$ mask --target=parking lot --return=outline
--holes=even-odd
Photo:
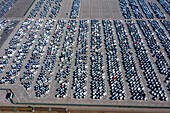
[[[130,35],[127,35],[128,43],[129,46],[131,51],[126,53],[127,50],[123,50],[124,47],[119,46],[122,39],[117,37],[116,33],[119,34],[116,26],[118,21],[87,20],[83,21],[69,20],[51,20],[47,19],[45,20],[25,20],[24,25],[28,27],[25,34],[21,35],[24,39],[19,42],[21,46],[15,48],[11,48],[10,51],[17,51],[13,53],[0,53],[4,57],[0,59],[6,61],[3,68],[1,76],[1,86],[5,87],[8,83],[10,87],[20,86],[17,88],[28,95],[24,97],[22,96],[18,98],[25,98],[26,102],[44,101],[48,100],[53,103],[62,101],[63,102],[69,100],[76,103],[80,101],[83,103],[96,102],[100,99],[100,102],[107,102],[109,103],[114,100],[119,100],[118,103],[128,102],[132,102],[131,104],[139,101],[146,104],[156,102],[155,104],[161,103],[166,106],[169,101],[168,99],[169,95],[168,89],[165,85],[169,84],[163,82],[167,75],[167,71],[160,73],[154,62],[157,61],[150,55],[154,54],[150,52],[149,47],[147,50],[148,57],[153,63],[153,68],[159,75],[160,81],[163,86],[161,88],[165,93],[166,98],[161,101],[159,97],[155,99],[149,92],[153,90],[146,87],[148,83],[145,78],[145,73],[143,76],[143,69],[140,65],[141,60],[134,60],[136,52],[133,48],[131,40]],[[139,80],[139,85],[140,87],[132,85],[131,81],[126,81],[127,79],[131,80],[133,77],[127,75],[130,71],[125,68],[128,64],[125,62],[131,62],[125,57],[129,57],[132,62],[133,67],[136,72],[132,71]],[[142,97],[137,92],[133,92],[134,87],[143,92]],[[4,55],[14,54],[12,55],[16,57],[12,57],[7,60]],[[170,62],[167,54],[163,54],[166,62]],[[107,28],[114,32],[110,34],[105,34]],[[111,23],[110,28],[102,26]],[[101,85],[102,90],[96,90],[96,88]],[[97,75],[99,70],[101,70],[101,77]],[[116,56],[112,58],[110,56],[111,54],[115,54]],[[122,87],[122,89],[117,90],[115,87]],[[84,79],[76,78],[81,75]],[[102,65],[101,69],[96,65]],[[84,35],[82,39],[80,34]],[[38,37],[35,39],[32,37],[34,36]],[[47,58],[52,60],[48,62]],[[113,71],[114,72],[119,75],[114,75]],[[129,28],[126,26],[127,32]],[[84,34],[85,30],[87,30],[86,34]],[[107,40],[111,40],[110,44]],[[114,53],[110,53],[113,49]],[[114,65],[118,65],[117,69]],[[96,84],[96,80],[100,82]],[[80,29],[85,29],[79,32]],[[104,50],[105,47],[109,49]],[[131,93],[136,93],[136,97],[135,95]],[[9,47],[15,47],[14,45]],[[109,47],[115,47],[112,49]],[[162,51],[166,51],[163,48]],[[41,56],[37,55],[41,53]],[[99,27],[96,26],[97,23]],[[86,25],[82,28],[80,27]],[[145,38],[143,37],[145,43]],[[97,63],[96,61],[101,61]]]
[[[156,1],[157,6],[141,0],[121,0],[117,1],[111,0],[58,0],[37,0],[32,6],[25,17],[18,19],[16,27],[11,34],[6,36],[8,39],[2,43],[4,43],[0,53],[0,84],[1,88],[11,88],[15,94],[15,103],[40,103],[61,104],[114,105],[145,106],[158,106],[169,107],[170,91],[170,68],[169,63],[170,59],[169,24],[169,16],[162,6]],[[131,2],[132,4],[136,3],[138,7],[133,8],[127,4]],[[137,14],[131,10],[135,11],[140,10]],[[17,15],[13,17],[17,20]],[[157,15],[154,13],[156,12],[160,13]],[[1,31],[5,29],[5,25]],[[3,35],[5,31],[1,34]]]

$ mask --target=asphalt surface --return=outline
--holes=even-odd
[[[17,1],[14,5],[3,17],[7,18],[10,17],[23,17],[25,13],[30,6],[31,4],[34,0],[17,0]]]
[[[0,90],[0,101],[2,105],[12,105],[10,101],[11,100],[7,100],[7,102],[5,102],[5,99],[7,91],[3,90]]]
[[[81,0],[80,10],[79,14],[79,18],[76,20],[84,19],[88,19],[91,25],[91,24],[91,20],[95,19],[100,20],[102,26],[102,20],[106,19],[111,19],[114,31],[114,36],[116,40],[116,44],[118,49],[118,54],[121,66],[121,70],[123,73],[123,78],[125,86],[126,95],[127,99],[119,101],[117,100],[110,100],[109,97],[110,97],[107,73],[106,59],[103,30],[103,25],[101,30],[102,34],[102,48],[101,50],[104,54],[104,59],[105,67],[104,69],[106,73],[105,74],[106,81],[105,79],[107,94],[103,99],[97,100],[90,98],[91,94],[90,85],[91,80],[90,71],[90,59],[91,51],[90,47],[91,43],[90,44],[91,32],[91,26],[90,26],[89,30],[88,47],[88,54],[89,56],[87,60],[88,62],[88,76],[87,89],[88,87],[87,96],[85,99],[74,99],[73,96],[74,91],[71,89],[72,85],[73,75],[73,71],[77,68],[74,66],[75,60],[75,52],[79,49],[76,45],[77,40],[75,40],[73,54],[72,69],[69,78],[70,82],[69,83],[68,97],[67,95],[66,98],[60,99],[55,98],[56,90],[58,86],[57,81],[54,80],[57,71],[58,69],[59,59],[57,56],[57,61],[54,70],[54,74],[52,78],[52,82],[50,84],[50,92],[41,98],[37,98],[35,95],[34,87],[36,83],[35,83],[40,72],[39,68],[35,76],[31,89],[27,91],[21,84],[19,78],[24,75],[22,74],[25,70],[24,66],[25,66],[31,54],[32,49],[25,60],[24,64],[23,69],[17,77],[16,76],[17,82],[12,85],[8,84],[4,84],[0,85],[1,88],[10,88],[14,91],[15,95],[14,101],[17,103],[39,103],[62,104],[77,104],[84,105],[82,104],[93,105],[117,105],[124,106],[122,105],[135,106],[155,106],[170,107],[170,95],[167,90],[166,85],[163,81],[165,76],[159,73],[155,63],[156,59],[152,58],[144,36],[143,35],[137,24],[134,24],[137,26],[138,30],[141,35],[144,42],[145,46],[149,53],[148,54],[153,64],[154,68],[159,75],[162,84],[167,93],[168,97],[168,101],[164,102],[158,101],[152,101],[149,93],[149,89],[147,87],[146,81],[143,76],[142,72],[138,66],[138,72],[140,73],[145,89],[147,96],[147,101],[134,101],[130,99],[129,87],[126,81],[124,68],[123,67],[118,38],[116,32],[113,22],[113,20],[117,20],[120,19],[124,23],[126,31],[128,31],[127,27],[125,24],[124,19],[120,10],[119,1],[117,0]],[[6,17],[9,18],[13,17],[14,19],[18,19],[18,17],[21,17],[19,23],[9,36],[4,35],[4,32],[2,37],[9,37],[7,38],[3,38],[3,41],[0,40],[1,43],[4,43],[0,50],[0,56],[4,55],[4,49],[8,47],[8,43],[12,37],[16,32],[22,23],[28,16],[32,8],[35,7],[36,1],[32,6],[24,18],[23,16],[24,14],[33,0],[18,0],[16,4],[11,8],[13,10],[8,11],[4,18]],[[70,14],[71,9],[73,0],[63,0],[61,9],[60,9],[58,18],[54,18],[56,23],[58,19],[62,19],[69,20],[69,15],[66,15],[66,13]],[[135,61],[139,67],[139,65],[130,35],[128,32],[129,41],[132,48],[133,56],[135,56]],[[145,0],[147,1],[156,2],[166,16],[168,21],[170,19],[169,15],[165,12],[161,5],[155,0]],[[6,76],[5,72],[12,68],[9,66],[12,64],[12,60],[15,58],[16,52],[13,57],[10,61],[8,66],[4,69],[6,70],[0,76]],[[152,30],[159,45],[163,48],[155,33],[152,29],[148,22],[147,22],[151,30]],[[60,43],[63,44],[66,33],[66,27],[64,30],[63,37]],[[33,46],[34,47],[40,34],[43,32],[42,29],[44,25],[38,33],[37,38]],[[40,67],[44,64],[42,64],[46,54],[45,50],[43,59],[41,59]],[[52,35],[54,32],[55,26],[54,24],[53,30],[50,36],[49,41],[52,39]],[[163,25],[159,22],[160,26],[165,29],[166,34],[168,34]],[[74,37],[77,39],[78,33],[78,29]],[[22,41],[16,51],[18,51],[24,40]],[[29,29],[26,34],[23,39],[25,39],[25,36],[28,36]],[[136,20],[133,16],[132,20],[136,23]],[[58,56],[62,53],[60,49]],[[35,21],[39,16],[34,19],[33,25]],[[165,53],[165,49],[160,50]],[[78,22],[77,29],[80,27]],[[167,60],[170,61],[165,54]],[[50,18],[45,18],[44,21],[48,19]],[[148,5],[151,11],[152,11],[149,5]],[[142,11],[143,16],[145,14]],[[143,20],[147,20],[145,17]],[[0,105],[4,105],[1,102]],[[131,11],[131,7],[129,6],[129,7]],[[159,20],[158,18],[154,20]],[[128,0],[125,1],[128,3]],[[137,4],[138,4],[137,0],[136,0]],[[49,43],[47,46],[48,47]]]

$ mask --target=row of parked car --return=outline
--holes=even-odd
[[[20,75],[20,81],[23,86],[26,90],[29,90],[31,88],[31,84],[32,84],[38,69],[40,65],[40,60],[41,60],[43,56],[43,52],[44,46],[41,46],[40,44],[43,39],[42,37],[41,39],[39,35],[38,37],[38,32],[40,31],[44,24],[44,20],[40,19],[36,20],[30,31],[31,32],[29,32],[27,37],[30,38],[34,39],[32,37],[38,38],[38,42],[35,43],[37,43],[33,48],[30,58],[28,58],[28,60],[24,66],[25,66],[25,69],[22,75],[21,77]]]
[[[7,24],[8,24],[10,20],[6,19],[2,20],[0,22],[0,31],[2,31]]]
[[[44,18],[48,17],[48,13],[51,9],[52,5],[53,7],[54,1],[55,0],[47,0],[45,4],[42,9],[44,10],[40,11],[40,15],[39,13],[40,17],[40,18]]]
[[[26,19],[22,24],[21,26],[13,37],[10,41],[9,43],[9,47],[5,49],[5,51],[4,55],[0,57],[1,61],[0,59],[0,73],[2,73],[7,65],[8,65],[9,60],[11,59],[16,51],[16,50],[18,47],[19,46],[20,46],[22,40],[26,34],[26,33],[29,29],[33,21],[34,20],[28,19]],[[12,78],[15,77],[16,73],[16,69],[12,69],[11,72],[12,70],[12,74],[8,75],[8,73],[6,76],[2,77],[2,80],[1,78],[0,83],[6,83],[10,82],[13,83],[11,78],[12,76]]]
[[[80,5],[80,0],[74,0],[72,5],[72,9],[70,13],[70,18],[75,19],[79,17]]]
[[[166,20],[160,20],[160,21],[168,32],[170,36],[170,21]]]
[[[142,12],[140,10],[138,5],[135,0],[128,0],[129,2],[130,7],[131,5],[132,13],[133,13],[135,18],[138,19],[142,19],[143,17]]]
[[[91,84],[90,83],[91,88],[90,86],[91,92],[91,98],[94,99],[101,99],[107,94],[106,89],[105,75],[104,66],[104,53],[102,52],[100,52],[101,47],[102,43],[101,30],[101,24],[99,20],[91,20],[91,50],[92,48],[91,54],[91,58],[90,56],[91,62],[90,68],[91,74],[90,72],[92,81],[90,82]]]
[[[119,61],[120,63],[118,56],[118,51],[116,46],[117,46],[115,42],[116,42],[115,38],[113,34],[113,28],[112,21],[110,20],[104,20],[102,21],[103,25],[103,31],[105,39],[104,40],[106,52],[107,58],[106,57],[107,63],[107,75],[109,79],[110,93],[111,96],[110,99],[115,100],[124,100],[126,99],[126,95],[124,87],[124,83],[122,73],[120,68],[120,64]]]
[[[79,31],[79,33],[77,39],[77,43],[76,47],[84,47],[84,45],[87,46],[88,45],[88,41],[87,38],[89,35],[89,20],[80,20]],[[84,52],[83,50],[82,52]]]
[[[29,18],[33,18],[37,17],[38,13],[38,11],[39,13],[42,7],[45,2],[45,0],[39,0],[35,5],[35,6],[31,11],[28,17]]]
[[[75,66],[78,66],[74,72],[73,75],[73,84],[72,88],[74,91],[74,98],[83,99],[87,96],[87,87],[88,71],[87,73],[88,69],[87,62],[88,54],[87,56],[88,48],[88,44],[89,28],[89,20],[80,20],[79,23],[80,24],[79,27],[79,31],[77,39],[77,43],[76,47],[80,48],[77,50],[76,51]]]
[[[101,34],[101,24],[100,26],[99,20],[92,20],[91,23],[91,27],[92,25],[91,30],[91,50],[92,48],[95,52],[95,48],[98,49],[99,49],[103,46],[101,46],[102,41]]]
[[[88,37],[89,29],[89,24],[87,23],[89,23],[86,19],[85,21],[81,20],[80,23],[81,23],[79,27],[79,33],[77,39],[77,47],[82,47],[76,51],[75,66],[76,66],[82,63],[82,62],[87,60],[88,56],[89,55],[86,55],[88,51],[88,40],[86,38]]]
[[[0,5],[1,10],[0,11],[0,18],[6,13],[8,12],[6,11],[9,11],[13,5],[18,1],[16,0],[1,0]]]
[[[165,15],[161,10],[156,3],[148,2],[152,9],[158,19],[165,19],[167,17]]]
[[[105,76],[105,72],[103,68],[104,68],[103,57],[103,53],[98,51],[98,52],[96,52],[92,53],[90,59],[91,57],[91,77],[92,81],[90,82],[91,84],[91,98],[94,99],[101,99],[107,94],[106,89]],[[97,51],[97,49],[95,50]]]
[[[156,34],[158,38],[162,44],[166,52],[169,59],[170,59],[170,40],[167,35],[163,28],[159,25],[158,21],[154,20],[149,20],[149,22],[151,25],[151,26],[156,33]]]
[[[164,79],[165,84],[166,83],[167,90],[170,92],[170,85],[169,80],[170,82],[170,75],[169,77],[170,73],[170,70],[169,63],[164,56],[163,52],[157,52],[156,54],[156,58],[157,58],[156,62],[158,69],[159,70],[161,74],[166,74],[165,78]]]
[[[168,3],[170,2],[167,3],[165,0],[157,0],[161,5],[168,14],[170,15],[170,8]]]
[[[87,62],[83,62],[83,63],[79,65],[76,69],[73,74],[73,84],[72,89],[74,90],[74,94],[73,94],[75,99],[85,99],[83,98],[87,97],[87,79],[88,75],[87,70]]]
[[[127,3],[126,0],[119,0],[120,3],[119,4],[122,12],[123,10],[123,13],[122,14],[125,19],[131,19],[132,17],[132,15],[129,8]]]
[[[62,1],[64,0],[55,0],[55,4],[52,8],[49,16],[50,18],[57,17],[59,13],[60,9],[62,5]]]
[[[66,61],[68,57],[68,54],[64,54],[68,52],[63,52],[63,54],[62,52],[60,56],[59,56],[61,64],[60,62],[58,65],[59,68],[57,73],[56,74],[55,79],[58,83],[59,88],[56,89],[57,93],[55,96],[57,98],[63,98],[67,96],[68,87],[69,83],[69,78],[68,78],[70,74],[71,70],[70,71],[71,65],[72,64],[68,64],[68,65],[65,63],[64,64],[64,60],[61,60],[65,58]],[[60,41],[63,36],[62,34],[64,33],[64,29],[66,25],[66,21],[65,20],[61,20],[61,22],[58,22],[58,28],[57,33],[59,34],[56,34],[56,37],[60,38]],[[68,61],[66,62],[68,63]]]
[[[16,82],[16,80],[15,76],[18,76],[19,75],[22,68],[27,57],[30,52],[30,51],[32,48],[37,36],[37,31],[34,29],[30,29],[29,33],[28,31],[28,36],[26,36],[24,41],[22,45],[21,45],[19,50],[18,51],[18,52],[14,58],[13,56],[13,61],[11,65],[11,67],[6,73],[7,75],[5,76],[10,76],[8,75],[12,76],[11,79],[11,84]],[[27,83],[23,82],[20,84],[24,85],[25,88],[29,88],[25,86],[27,86]],[[24,75],[26,73],[25,71]]]
[[[156,63],[159,71],[161,74],[168,75],[170,74],[170,69],[169,64],[164,55],[164,53],[159,51],[160,52],[156,52],[154,56],[156,56],[157,60],[156,58]]]
[[[153,13],[152,13],[147,4],[145,1],[146,0],[138,0],[138,2],[141,8],[145,15],[147,19],[153,19],[154,17]]]
[[[153,53],[161,49],[160,48],[160,47],[156,40],[156,39],[153,33],[149,27],[148,27],[147,23],[143,20],[139,21],[137,21],[138,24],[143,33],[143,35],[144,35],[147,42],[147,44],[150,49],[151,53]]]
[[[18,23],[17,22],[17,20],[11,20],[13,21],[9,21],[11,22],[5,27],[4,32],[8,34],[12,33],[11,32],[14,28],[14,24]]]
[[[128,79],[126,81],[128,82],[129,90],[131,95],[131,99],[134,100],[146,100],[146,94],[143,84],[141,80],[141,75],[139,73],[136,62],[135,61],[135,57],[133,55],[133,51],[132,53],[131,48],[129,44],[129,41],[126,30],[125,29],[124,24],[119,20],[115,20],[114,23],[116,28],[116,32],[118,37],[119,43],[119,45],[121,49],[123,65],[125,70],[125,75],[126,73],[125,77]]]
[[[87,60],[88,56],[89,55],[86,55],[88,51],[88,48],[87,44],[89,43],[86,42],[83,46],[85,47],[81,49],[78,49],[76,52],[76,60],[75,58],[76,62],[75,60],[75,66],[76,66]]]
[[[144,75],[148,85],[148,87],[150,90],[150,92],[148,92],[152,95],[152,99],[155,100],[159,97],[159,100],[164,101],[166,101],[168,99],[164,89],[161,84],[160,79],[157,73],[156,73],[154,68],[153,67],[152,63],[149,58],[147,54],[146,49],[145,50],[144,45],[140,37],[139,36],[138,32],[137,35],[140,38],[135,41],[140,41],[135,43],[137,44],[134,45],[138,45],[139,43],[139,42],[143,45],[139,46],[138,46],[138,50],[139,52],[135,51],[138,53],[138,58],[141,66],[140,66],[143,71],[144,69]],[[152,38],[153,40],[154,38],[154,34],[151,38],[150,36],[151,35],[145,35],[148,33],[153,34],[150,30],[148,26],[145,21],[139,20],[137,20],[137,22],[141,30],[142,30],[146,40]],[[154,53],[156,53],[158,51],[158,55],[157,53],[156,55],[157,59],[158,60],[162,59],[163,61],[162,57],[159,54],[160,54],[159,50],[156,50]],[[129,24],[129,26],[134,28],[137,33],[137,30],[137,29],[133,22],[131,21],[127,24]],[[160,66],[164,65],[163,62],[156,61],[157,65]],[[133,36],[131,35],[132,37],[136,37],[133,32]],[[149,44],[148,46],[151,50],[152,48],[149,47]],[[156,39],[155,42],[153,43],[156,43]],[[142,47],[143,49],[143,50],[141,49]],[[149,40],[148,42],[150,42]],[[164,68],[163,66],[162,68]],[[137,51],[137,48],[136,49]]]
[[[60,86],[56,89],[57,93],[55,96],[57,98],[65,98],[68,94],[69,81],[71,72],[71,64],[73,60],[72,57],[73,59],[73,54],[75,39],[75,33],[76,35],[78,21],[76,20],[69,20],[67,26],[66,35],[65,35],[62,49],[61,54],[59,57],[60,59],[60,61],[58,65],[59,67],[58,66],[58,71],[56,75],[56,76],[55,80],[56,79],[58,83],[57,86]],[[61,60],[62,59],[64,60]]]
[[[166,51],[169,59],[170,57],[170,41],[168,37],[163,28],[159,25],[158,21],[154,20],[149,20],[149,22],[151,25],[154,31],[155,31],[158,38],[163,45],[163,46],[165,50],[165,53]],[[166,83],[170,83],[168,82],[170,79],[170,70],[169,63],[165,57],[164,53],[160,51],[157,52],[152,56],[156,56],[156,60],[157,58],[156,62],[158,69],[161,74],[167,75],[167,76],[164,81]],[[168,88],[168,92],[169,90],[170,92],[169,88],[170,90],[170,87],[168,87],[169,85],[167,86]]]
[[[48,46],[47,45],[48,49],[46,50],[46,54],[44,59],[43,60],[40,72],[38,76],[36,81],[36,85],[34,86],[35,94],[37,97],[41,97],[45,95],[49,92],[49,89],[52,77],[54,73],[53,70],[55,66],[57,54],[58,52],[58,48],[53,45],[52,46],[52,42],[56,39],[54,38],[49,41],[50,37],[51,34],[55,23],[55,20],[51,19],[47,20],[43,29],[43,33],[40,34],[40,38],[39,39],[40,43],[38,44],[42,45],[46,45],[45,46],[49,43],[51,44]],[[42,53],[44,53],[44,50],[42,50]]]

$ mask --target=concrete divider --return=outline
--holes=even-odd
[[[34,0],[31,4],[29,8],[27,10],[24,15],[25,16],[34,3],[36,0]]]

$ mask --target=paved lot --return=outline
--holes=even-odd
[[[123,78],[125,86],[126,95],[127,99],[122,101],[114,100],[110,100],[109,97],[110,97],[107,72],[106,61],[106,57],[105,53],[106,53],[104,44],[103,25],[102,28],[102,48],[100,51],[104,53],[105,75],[106,79],[105,81],[107,86],[106,91],[107,89],[107,94],[104,98],[99,100],[91,99],[90,96],[91,96],[90,87],[91,82],[90,69],[91,61],[90,63],[91,48],[90,50],[91,42],[90,43],[91,35],[91,28],[89,28],[88,47],[88,54],[89,56],[87,60],[88,62],[88,76],[87,89],[88,87],[87,96],[85,99],[74,99],[73,96],[74,91],[75,90],[71,89],[73,82],[73,71],[77,68],[74,66],[76,50],[80,49],[76,45],[77,42],[78,30],[76,32],[75,36],[76,42],[72,45],[75,47],[73,51],[73,59],[71,63],[72,64],[71,73],[69,77],[69,84],[68,95],[66,98],[60,99],[55,98],[56,90],[59,84],[55,80],[55,76],[58,70],[58,64],[60,64],[59,57],[61,54],[61,49],[58,54],[57,59],[54,70],[54,74],[52,76],[52,81],[50,84],[50,92],[41,98],[37,98],[35,95],[34,87],[36,83],[37,78],[40,72],[40,68],[38,70],[33,81],[33,83],[30,90],[27,91],[21,84],[19,79],[23,76],[23,72],[26,71],[24,67],[28,61],[30,57],[32,50],[37,42],[38,42],[38,38],[43,31],[44,23],[43,26],[38,32],[37,35],[38,36],[34,43],[32,48],[29,53],[27,58],[23,64],[23,67],[18,77],[16,77],[17,81],[16,83],[12,85],[8,84],[4,84],[0,85],[1,88],[11,88],[14,92],[16,96],[14,100],[17,103],[39,103],[62,104],[73,104],[104,105],[113,105],[144,106],[158,106],[169,107],[170,103],[170,100],[166,102],[156,101],[152,101],[151,98],[147,84],[140,69],[138,60],[134,59],[138,66],[138,72],[140,73],[147,95],[147,101],[134,101],[130,99],[129,87],[126,81],[124,69],[122,63],[120,50],[118,38],[116,34],[115,27],[113,27],[114,31],[114,36],[116,39],[116,44],[118,48],[118,54],[121,66],[121,70],[123,73]],[[107,19],[115,20],[118,19],[124,20],[120,9],[118,0],[81,0],[80,13],[79,12],[80,17],[76,20],[83,19],[87,19],[91,20],[96,19],[100,20],[102,26],[102,20]],[[5,16],[9,18],[12,17],[16,19],[23,16],[26,11],[33,0],[19,0],[15,5]],[[70,14],[71,9],[73,0],[64,0],[62,4],[61,10],[60,10],[58,18],[55,18],[55,24],[56,24],[58,19],[65,19],[68,23],[69,17],[66,13]],[[4,55],[4,49],[8,47],[8,44],[10,40],[14,35],[22,23],[28,16],[31,10],[30,9],[25,17],[21,18],[19,23],[10,35],[4,37],[8,37],[7,41],[2,41],[4,44],[0,51],[0,56]],[[167,93],[168,97],[170,98],[169,92],[167,90],[166,85],[163,81],[165,76],[159,73],[155,63],[156,59],[152,59],[150,51],[149,56],[153,64],[154,68],[159,75],[162,84]],[[11,69],[12,60],[15,58],[16,52],[13,57],[9,62],[4,72],[0,76],[0,78],[6,75],[5,71],[6,72]],[[128,33],[130,45],[132,46],[133,55],[136,58],[136,54],[129,33]],[[142,36],[142,38],[148,51],[147,43],[139,28],[138,30]],[[63,37],[61,41],[61,46],[63,45],[64,39],[66,35],[66,27],[64,30]],[[25,36],[23,38],[24,40],[21,41],[20,46],[17,48],[17,52],[20,47],[24,42],[26,36],[28,36],[29,29]],[[169,16],[162,8],[158,2],[156,2],[161,9],[167,17],[167,20],[169,20]],[[44,64],[42,63],[47,52],[47,48],[41,61],[40,66],[41,67]],[[52,32],[50,36],[49,41],[51,40],[55,29],[55,25],[54,26]],[[160,22],[159,23],[164,29],[167,35],[169,33],[165,29]],[[158,39],[155,34],[156,39],[159,44],[163,48]],[[0,105],[3,105],[3,100],[0,100]],[[40,17],[35,18],[31,26],[33,26],[34,21]],[[35,2],[31,8],[36,7],[35,6]],[[50,18],[45,18],[44,21],[48,20]],[[128,31],[127,26],[125,26],[126,31]],[[133,19],[136,24],[136,19],[133,18]],[[79,28],[79,24],[78,22],[77,29]],[[161,51],[166,52],[162,48]],[[169,63],[169,60],[166,56],[166,58]],[[50,46],[48,42],[47,47]],[[126,23],[123,21],[124,25]],[[155,2],[154,0],[151,1]],[[148,19],[143,19],[146,20]],[[112,23],[113,25],[113,20]],[[152,31],[151,27],[150,28]],[[1,92],[0,95],[1,97]]]
[[[14,5],[4,16],[5,18],[12,17],[23,17],[25,13],[30,6],[31,4],[34,0],[17,0],[17,1]]]

